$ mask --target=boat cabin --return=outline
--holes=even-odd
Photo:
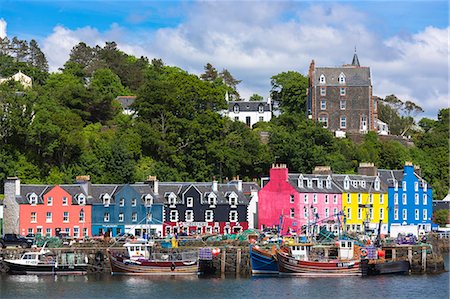
[[[354,258],[354,247],[355,245],[353,240],[339,240],[338,243],[339,243],[338,247],[338,251],[339,259],[344,260],[350,260]]]
[[[151,248],[154,246],[154,241],[141,240],[137,240],[133,242],[126,243],[123,245],[127,250],[128,255],[130,260],[147,259],[149,259],[150,255]]]
[[[313,244],[306,244],[300,243],[302,244],[294,244],[290,246],[291,254],[296,260],[307,261],[309,260],[310,252],[311,252],[311,248]]]

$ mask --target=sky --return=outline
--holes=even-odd
[[[371,67],[373,94],[382,97],[393,94],[403,100],[413,101],[425,110],[419,117],[437,118],[438,109],[449,108],[449,1],[279,1],[134,1],[130,0],[114,1],[71,1],[67,0],[41,1],[1,0],[0,5],[0,38],[5,36],[37,41],[48,59],[50,71],[56,71],[67,61],[71,48],[82,41],[92,46],[98,45],[103,46],[106,41],[115,41],[121,50],[131,55],[162,59],[165,64],[179,67],[191,73],[202,74],[205,63],[210,63],[220,71],[227,68],[236,79],[242,80],[237,89],[242,97],[247,99],[255,93],[267,98],[271,90],[270,78],[282,72],[295,71],[307,76],[310,61],[314,59],[316,66],[331,67],[351,63],[355,48],[361,65]]]

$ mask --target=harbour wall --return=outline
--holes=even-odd
[[[249,276],[251,273],[251,268],[249,250],[249,246],[215,244],[210,246],[196,247],[185,246],[177,248],[156,248],[155,252],[167,253],[172,252],[178,253],[207,247],[220,249],[219,254],[210,260],[200,260],[200,270],[206,274],[213,275],[227,275],[232,274],[238,276]],[[395,245],[384,247],[387,259],[409,259],[411,266],[411,274],[423,274],[440,273],[445,271],[444,264],[444,256],[449,252],[444,250],[444,247],[425,245]],[[106,251],[108,247],[102,246],[95,246],[93,247],[79,247],[57,248],[50,248],[54,255],[58,257],[68,252],[78,254],[87,258],[89,265],[88,273],[108,273],[111,271]],[[18,258],[26,251],[31,249],[7,248],[5,249],[0,249],[0,272],[5,270],[1,262],[2,259]],[[114,249],[123,249],[120,247],[113,247]]]

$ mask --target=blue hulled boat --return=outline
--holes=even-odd
[[[278,264],[276,256],[275,250],[273,254],[271,251],[263,249],[257,246],[252,245],[250,248],[250,256],[252,271],[252,275],[259,274],[278,274]]]

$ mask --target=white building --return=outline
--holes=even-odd
[[[18,82],[27,88],[31,88],[32,86],[32,79],[28,76],[19,71],[19,72],[10,77],[6,78],[0,78],[0,84],[10,80],[14,80]]]
[[[389,135],[389,129],[388,124],[384,122],[379,119],[377,119],[377,131],[379,135]]]
[[[115,99],[119,102],[123,109],[123,114],[127,115],[131,115],[131,116],[135,115],[136,110],[132,109],[132,103],[133,105],[136,99],[136,96],[119,96]]]
[[[221,113],[222,116],[226,116],[233,120],[242,122],[246,124],[250,128],[254,126],[258,122],[269,122],[272,117],[272,105],[270,98],[266,101],[228,101],[228,110],[223,110]]]

